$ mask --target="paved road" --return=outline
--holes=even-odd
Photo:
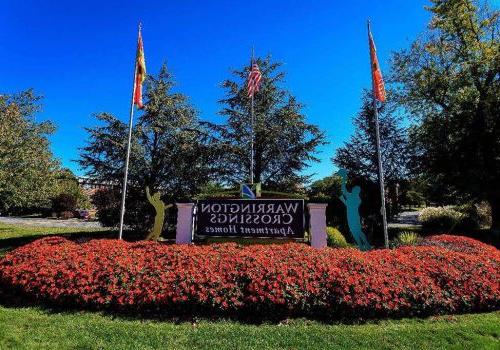
[[[419,211],[410,211],[406,212],[402,212],[396,217],[393,220],[389,225],[391,227],[401,227],[416,226],[420,226],[421,224],[418,219],[418,217],[420,213]]]
[[[50,218],[17,217],[0,217],[0,223],[4,223],[18,225],[49,227],[64,227],[87,228],[97,228],[101,227],[100,223],[96,221],[88,221],[77,219],[70,219],[66,220]],[[402,212],[388,225],[392,227],[415,226],[420,225],[418,219],[419,211],[412,211],[410,212]]]
[[[100,223],[96,221],[87,221],[79,219],[70,219],[66,220],[50,218],[44,218],[22,217],[0,217],[0,223],[3,223],[17,225],[35,226],[48,227],[64,227],[87,228],[97,228],[101,227]]]

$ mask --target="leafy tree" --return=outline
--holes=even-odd
[[[404,192],[402,200],[407,205],[413,206],[417,207],[425,204],[425,199],[423,195],[419,192],[413,190],[409,190],[405,192]]]
[[[152,192],[158,189],[168,196],[167,200],[186,198],[199,192],[200,188],[212,178],[213,170],[211,165],[213,159],[209,142],[210,138],[200,124],[195,109],[190,105],[187,97],[183,94],[170,92],[174,85],[172,78],[165,65],[161,68],[158,78],[149,77],[146,98],[147,108],[138,123],[139,142],[143,149],[144,158],[142,168],[146,170],[145,179]]]
[[[341,192],[341,177],[333,175],[313,182],[306,191],[310,201],[328,203],[326,214],[327,225],[338,228],[350,241],[354,242],[349,229],[347,220],[345,204],[339,199]],[[380,194],[378,184],[368,178],[360,177],[351,178],[350,187],[359,186],[362,188],[361,195],[361,205],[359,209],[362,219],[363,230],[372,245],[382,245],[383,241],[382,228],[380,214]]]
[[[65,215],[68,216],[73,217],[73,213],[77,207],[77,199],[74,195],[67,193],[61,193],[52,198],[52,210],[59,215],[65,212],[68,213],[68,212],[72,215]]]
[[[298,188],[311,177],[302,174],[310,162],[319,161],[314,155],[318,146],[324,144],[324,135],[317,126],[307,123],[306,118],[302,111],[303,106],[283,86],[285,75],[280,69],[281,63],[272,62],[269,58],[257,60],[262,76],[260,91],[255,94],[254,100],[255,130],[255,146],[254,181],[263,183],[265,190],[287,191]],[[222,85],[227,94],[220,102],[223,107],[219,114],[227,119],[224,125],[207,124],[218,138],[217,147],[220,157],[218,163],[221,177],[228,185],[249,181],[251,130],[251,102],[247,95],[246,82],[249,66],[231,72],[235,79],[227,79]]]
[[[309,187],[307,193],[310,200],[315,201],[337,201],[341,193],[341,181],[340,177],[332,175],[319,180],[314,181]]]
[[[12,95],[0,95],[0,212],[9,214],[28,211],[33,209],[49,207],[54,188],[55,171],[59,165],[50,150],[48,136],[54,132],[55,128],[51,122],[36,122],[35,115],[41,108],[40,102],[41,98],[35,95],[32,90],[27,90],[18,94]]]
[[[432,6],[428,8],[433,14],[427,34],[415,41],[409,49],[394,54],[392,79],[397,89],[399,102],[411,114],[417,118],[417,124],[410,134],[415,150],[414,171],[435,187],[442,186],[463,194],[473,200],[487,200],[492,207],[493,228],[500,229],[500,118],[500,66],[499,11],[492,11],[484,4],[469,0],[432,0]]]
[[[90,206],[90,200],[84,192],[78,182],[77,178],[70,169],[65,168],[60,170],[55,173],[55,182],[54,197],[52,200],[53,208],[56,212],[60,211],[54,209],[54,203],[59,201],[54,201],[54,198],[64,198],[65,196],[69,196],[73,198],[75,203],[73,209],[88,209]],[[66,210],[72,210],[71,208]],[[64,195],[61,197],[59,196]]]
[[[157,77],[149,76],[146,83],[145,108],[133,130],[133,141],[130,160],[126,223],[145,231],[152,223],[151,218],[153,211],[146,199],[145,190],[147,185],[153,192],[160,191],[166,203],[184,199],[196,194],[203,185],[211,179],[209,147],[206,134],[199,124],[194,108],[190,105],[187,96],[172,91],[174,84],[172,77],[164,64]],[[82,149],[79,163],[89,176],[115,185],[112,191],[120,192],[122,180],[127,138],[127,125],[108,113],[102,113],[96,116],[104,125],[87,129],[89,136],[88,144]],[[106,215],[106,223],[118,224],[119,196],[99,194],[99,198],[114,198],[113,204],[106,203]]]
[[[378,176],[378,165],[376,149],[374,114],[371,97],[366,91],[363,96],[361,110],[354,118],[355,132],[343,147],[338,148],[335,155],[332,160],[338,167],[346,169],[352,177],[363,177],[377,182]],[[397,105],[389,100],[378,109],[382,161],[386,183],[392,183],[407,178],[408,174],[408,163],[410,156],[408,147],[407,130],[402,126],[402,118],[401,114],[397,113]]]
[[[341,192],[341,178],[335,175],[331,175],[315,181],[307,188],[307,196],[311,202],[321,202],[328,203],[326,213],[327,225],[336,227],[345,233],[349,232],[348,229],[345,213],[345,206],[339,199]],[[346,236],[350,238],[350,235]]]

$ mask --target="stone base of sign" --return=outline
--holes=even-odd
[[[309,210],[310,218],[310,228],[311,242],[311,246],[315,248],[322,248],[327,246],[326,220],[326,211],[327,203],[309,203],[307,206]]]
[[[178,210],[177,218],[176,237],[176,244],[188,244],[192,243],[193,223],[193,215],[194,203],[176,203]]]

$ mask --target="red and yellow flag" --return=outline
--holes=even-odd
[[[139,27],[137,46],[136,61],[135,73],[134,90],[134,96],[133,101],[135,105],[139,108],[143,108],[142,97],[142,85],[146,78],[146,71],[145,60],[141,28]]]
[[[368,29],[369,42],[370,52],[371,68],[372,78],[372,87],[375,98],[380,102],[384,102],[386,97],[384,83],[380,67],[377,58],[375,44],[369,27]]]

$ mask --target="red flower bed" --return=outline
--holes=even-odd
[[[469,238],[442,235],[431,237],[424,241],[423,246],[361,252],[355,249],[314,249],[302,244],[239,246],[235,244],[219,244],[207,246],[190,246],[166,245],[150,242],[129,243],[115,240],[94,240],[84,243],[77,243],[61,238],[45,238],[17,249],[0,260],[0,285],[4,290],[19,291],[32,298],[64,306],[72,305],[121,311],[131,311],[173,314],[187,313],[192,314],[260,315],[264,317],[299,315],[332,318],[384,317],[452,313],[500,309],[500,253],[497,249]]]

